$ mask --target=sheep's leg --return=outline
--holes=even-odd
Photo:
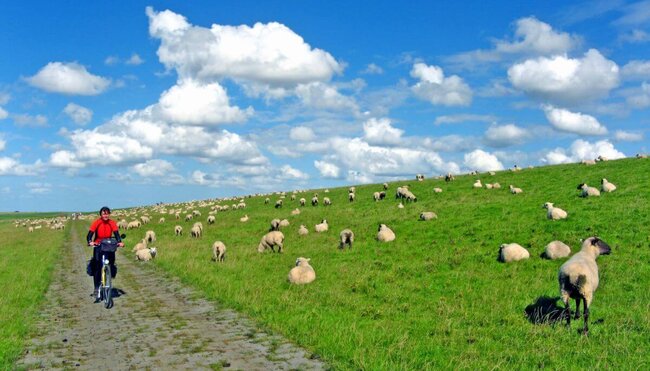
[[[583,334],[586,335],[588,334],[588,325],[589,309],[585,298],[584,301],[584,323]]]
[[[570,309],[569,299],[568,297],[564,297],[562,298],[565,306],[565,308],[562,315],[566,317],[566,326],[569,327],[570,325],[571,318]]]
[[[580,304],[581,298],[577,298],[575,299],[576,305],[575,313],[574,315],[574,319],[576,320],[580,318]]]
[[[279,245],[278,243],[278,252],[281,253],[282,253],[283,245],[281,242]]]

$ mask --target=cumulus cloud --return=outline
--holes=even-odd
[[[596,49],[591,49],[580,59],[573,59],[565,56],[543,57],[532,59],[514,65],[508,69],[508,79],[514,87],[535,98],[572,104],[593,100],[607,96],[610,90],[618,86],[619,82],[619,69],[615,62],[605,59]]]
[[[128,65],[139,65],[143,63],[144,63],[144,61],[138,54],[134,53],[135,54],[132,54],[130,58],[124,62]]]
[[[64,109],[63,112],[71,118],[76,124],[80,125],[84,125],[88,123],[92,120],[93,111],[89,109],[74,103],[68,103]]]
[[[343,96],[337,89],[330,85],[322,82],[313,82],[306,84],[300,84],[296,86],[295,93],[302,101],[307,106],[320,109],[338,111],[350,110],[355,112],[359,109],[356,103],[351,97]]]
[[[479,138],[468,136],[464,136],[452,134],[453,135],[449,135],[433,138],[425,138],[423,141],[423,146],[437,152],[453,152],[466,151],[476,147]]]
[[[363,139],[368,143],[374,145],[399,145],[402,141],[403,130],[393,127],[390,120],[386,118],[377,119],[373,118],[366,121],[363,125],[364,135]]]
[[[50,155],[50,160],[49,162],[51,166],[72,169],[85,167],[84,163],[76,160],[76,155],[70,151],[64,150],[56,151]]]
[[[641,141],[644,139],[644,135],[641,133],[637,133],[620,130],[617,130],[614,135],[614,139],[617,141],[631,141],[629,142]]]
[[[502,164],[495,155],[489,153],[479,149],[473,151],[464,155],[464,165],[469,169],[480,171],[482,172],[487,171],[494,171],[503,170],[504,168]]]
[[[456,105],[469,105],[472,100],[472,91],[468,85],[457,75],[453,75],[449,77],[445,77],[442,68],[435,66],[429,66],[423,63],[415,63],[410,73],[411,77],[421,80],[411,87],[416,96],[435,105],[455,106]]]
[[[334,164],[329,162],[316,160],[313,165],[319,170],[321,176],[325,178],[333,178],[335,179],[340,177],[340,168]]]
[[[6,140],[5,142],[4,137],[1,133],[0,136],[0,151],[4,151],[4,150],[6,147]]]
[[[529,137],[528,131],[513,124],[499,125],[493,123],[486,131],[483,139],[485,143],[493,147],[506,147],[512,145],[520,144],[526,141]]]
[[[548,120],[554,128],[561,131],[583,135],[606,135],[608,131],[607,131],[606,127],[599,123],[597,119],[592,116],[585,114],[572,112],[565,109],[556,108],[552,106],[547,105],[543,107]]]
[[[650,61],[644,60],[633,60],[624,65],[621,70],[621,76],[626,79],[631,80],[643,80],[650,79]]]
[[[74,62],[70,63],[50,62],[35,75],[26,79],[31,85],[48,92],[59,93],[69,95],[84,95],[88,96],[100,94],[107,89],[110,84],[110,80],[99,76],[94,75],[88,72],[84,66]]]
[[[384,72],[384,70],[379,66],[374,63],[372,63],[368,65],[367,66],[363,71],[360,72],[363,74],[368,74],[372,75],[379,74],[383,74]]]
[[[561,148],[557,148],[547,153],[542,159],[542,161],[552,165],[555,164],[579,162],[583,160],[592,160],[600,156],[606,157],[610,159],[618,159],[626,157],[623,153],[615,149],[614,145],[607,140],[603,140],[593,143],[580,139],[574,141],[568,150]]]
[[[289,135],[290,139],[304,142],[313,141],[316,137],[314,132],[311,128],[303,126],[298,126],[290,129]]]
[[[639,109],[643,109],[650,106],[650,83],[643,82],[639,88],[628,89],[622,94],[626,96],[626,101],[628,105],[634,108]]]
[[[47,126],[48,120],[46,116],[38,114],[34,116],[26,114],[16,114],[12,116],[14,122],[17,126],[24,127],[43,127]]]
[[[43,165],[40,160],[37,161],[33,164],[29,165],[20,163],[16,160],[10,157],[0,157],[0,176],[4,175],[27,176],[32,176],[37,175],[43,170]]]
[[[174,166],[169,162],[165,160],[158,159],[154,159],[132,166],[132,170],[142,177],[146,178],[155,177],[162,177],[168,175],[174,171]]]
[[[280,168],[280,177],[284,179],[302,180],[306,180],[310,177],[305,173],[288,165],[285,165]]]

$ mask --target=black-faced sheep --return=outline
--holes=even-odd
[[[216,220],[215,216],[213,215],[209,215],[207,219],[207,223],[210,224],[214,224]]]
[[[313,196],[315,197],[312,197],[311,201],[311,205],[313,206],[317,206],[319,201],[317,196]]]
[[[280,227],[280,219],[273,219],[270,224],[270,228],[269,231],[278,231]]]
[[[593,187],[589,187],[586,183],[582,183],[577,186],[577,189],[582,191],[581,192],[580,197],[589,197],[600,196],[600,191],[597,189]]]
[[[177,236],[181,236],[182,234],[183,229],[182,226],[178,225],[176,225],[174,229],[176,237]]]
[[[395,240],[396,237],[394,232],[387,226],[384,224],[379,224],[378,232],[377,236],[377,240],[381,242],[389,242]]]
[[[331,205],[331,201],[329,197],[324,197],[323,201],[323,205],[325,206],[329,206]]]
[[[279,199],[281,200],[277,200],[275,203],[275,208],[278,209],[276,208],[281,208],[283,205],[283,200]]]
[[[509,244],[501,244],[499,251],[499,256],[498,260],[505,263],[513,262],[521,260],[527,259],[531,256],[528,251],[520,245],[516,243],[511,243]]]
[[[306,202],[305,198],[300,198],[300,200],[299,201],[301,206],[305,206]]]
[[[321,223],[315,225],[315,231],[319,233],[323,232],[328,231],[328,225],[327,220],[323,219],[321,222]]]
[[[308,258],[299,257],[296,261],[296,266],[291,269],[288,275],[288,281],[293,284],[306,284],[310,283],[314,281],[316,277],[314,269],[309,264],[310,259]]]

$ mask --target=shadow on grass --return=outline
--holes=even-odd
[[[525,314],[529,322],[533,324],[555,324],[559,322],[563,319],[563,314],[564,308],[557,305],[558,300],[560,300],[560,297],[554,297],[542,296],[537,298],[535,303],[528,305],[525,309]]]

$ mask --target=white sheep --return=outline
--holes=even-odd
[[[141,241],[136,244],[132,250],[132,252],[135,252],[139,250],[146,249],[147,247],[147,241],[146,239],[142,239]]]
[[[271,231],[262,237],[262,238],[258,246],[258,252],[263,253],[265,250],[270,249],[275,252],[274,246],[278,246],[278,252],[281,254],[283,247],[284,236],[282,232],[278,231]]]
[[[301,206],[305,206],[306,202],[305,198],[300,198],[300,200],[299,201]]]
[[[288,227],[290,224],[290,222],[286,219],[282,219],[279,223],[279,227],[282,228]]]
[[[202,230],[199,226],[195,225],[191,228],[190,234],[191,232],[191,237],[198,238],[200,238],[202,235]]]
[[[165,218],[163,217],[162,216],[159,220],[159,224],[161,224],[165,222]]]
[[[319,233],[323,232],[328,231],[328,224],[326,219],[322,219],[321,223],[315,225],[315,231]]]
[[[602,178],[601,181],[601,190],[604,192],[612,192],[616,190],[617,188],[614,184],[609,182],[606,178]]]
[[[480,179],[477,179],[473,185],[474,188],[481,188],[483,187]]]
[[[580,198],[581,197],[589,197],[600,196],[600,191],[597,189],[593,187],[588,186],[586,183],[582,183],[577,186],[577,189],[581,190]]]
[[[421,212],[419,218],[423,221],[427,221],[433,219],[437,219],[437,215],[433,212]]]
[[[345,229],[340,232],[340,240],[339,249],[344,249],[345,245],[348,245],[351,250],[354,240],[354,233],[349,229]]]
[[[151,247],[153,248],[149,248],[138,250],[136,251],[136,255],[135,260],[140,261],[147,261],[151,260],[156,257],[157,251],[156,247]]]
[[[355,193],[352,193],[352,192],[348,194],[348,196],[349,202],[353,202],[354,201],[356,196],[355,197]]]
[[[275,206],[276,210],[277,208],[281,208],[283,205],[283,201],[282,199],[275,201]]]
[[[182,234],[183,229],[182,226],[178,225],[176,225],[174,229],[176,237],[177,236],[181,236]]]
[[[405,206],[401,203],[403,202],[400,202],[397,207],[400,209],[403,209],[404,207]]]
[[[313,196],[315,197],[312,197],[311,201],[311,205],[313,206],[317,206],[319,201],[317,196]]]
[[[492,186],[494,189],[500,189],[501,187],[501,185],[497,182],[498,183],[493,183]]]
[[[291,269],[288,275],[288,281],[293,284],[307,284],[312,282],[315,280],[316,276],[314,269],[309,264],[310,259],[308,258],[299,257],[296,261],[296,266]]]
[[[280,219],[276,219],[278,218],[274,219],[273,219],[270,224],[270,228],[269,231],[278,231],[280,227]]]
[[[376,201],[376,202],[380,200],[380,192],[375,192],[374,191],[373,196],[374,201]]]
[[[216,220],[215,216],[213,215],[209,215],[207,219],[207,223],[210,224],[214,224]]]
[[[444,191],[441,188],[437,187],[436,187],[433,189],[434,193],[441,193]]]
[[[145,234],[145,238],[144,239],[148,242],[146,243],[151,243],[156,241],[156,236],[154,231],[152,230],[148,230]]]
[[[595,161],[600,162],[605,162],[609,160],[609,158],[601,155],[599,155],[595,160]]]
[[[499,251],[499,261],[506,263],[527,259],[531,256],[528,251],[520,245],[516,243],[511,243],[509,244],[501,244]]]
[[[299,228],[298,233],[299,235],[304,236],[302,235],[307,235],[309,233],[307,228],[303,225],[302,224]]]
[[[555,240],[557,241],[553,241],[546,245],[545,250],[543,254],[545,258],[553,260],[562,258],[570,256],[571,251],[570,247],[563,242]]]
[[[244,216],[240,218],[240,222],[247,222],[249,219],[248,215],[246,213]]]
[[[323,205],[325,206],[329,206],[331,205],[331,201],[329,197],[324,197],[323,200]]]
[[[383,183],[383,188],[384,190],[388,190],[388,186],[389,187],[387,183]]]
[[[297,208],[291,211],[291,215],[299,215],[301,213],[300,209]]]
[[[586,336],[588,332],[588,327],[589,307],[593,299],[593,294],[596,290],[599,284],[599,280],[598,267],[596,263],[596,258],[600,255],[610,254],[612,249],[603,241],[597,237],[589,237],[583,243],[580,251],[572,256],[570,259],[561,266],[558,275],[559,288],[562,300],[565,306],[565,310],[564,314],[567,319],[567,326],[569,326],[571,318],[569,300],[571,298],[575,299],[576,303],[575,320],[580,317],[579,309],[581,298],[583,302],[584,323],[583,332]]]
[[[520,188],[515,187],[512,185],[510,185],[509,188],[511,193],[514,194],[519,194],[523,192],[524,191]]]
[[[223,262],[225,259],[226,248],[225,244],[221,241],[215,241],[212,246],[212,251],[213,253],[212,260],[216,262]]]
[[[566,219],[568,214],[564,210],[557,207],[554,207],[554,203],[547,202],[542,205],[542,209],[543,208],[547,209],[547,218],[553,220],[555,220]]]
[[[585,165],[595,165],[596,163],[596,161],[594,160],[583,160],[581,163]]]
[[[394,232],[387,226],[384,224],[379,224],[378,232],[377,236],[377,240],[381,242],[389,242],[395,240],[396,237]]]

